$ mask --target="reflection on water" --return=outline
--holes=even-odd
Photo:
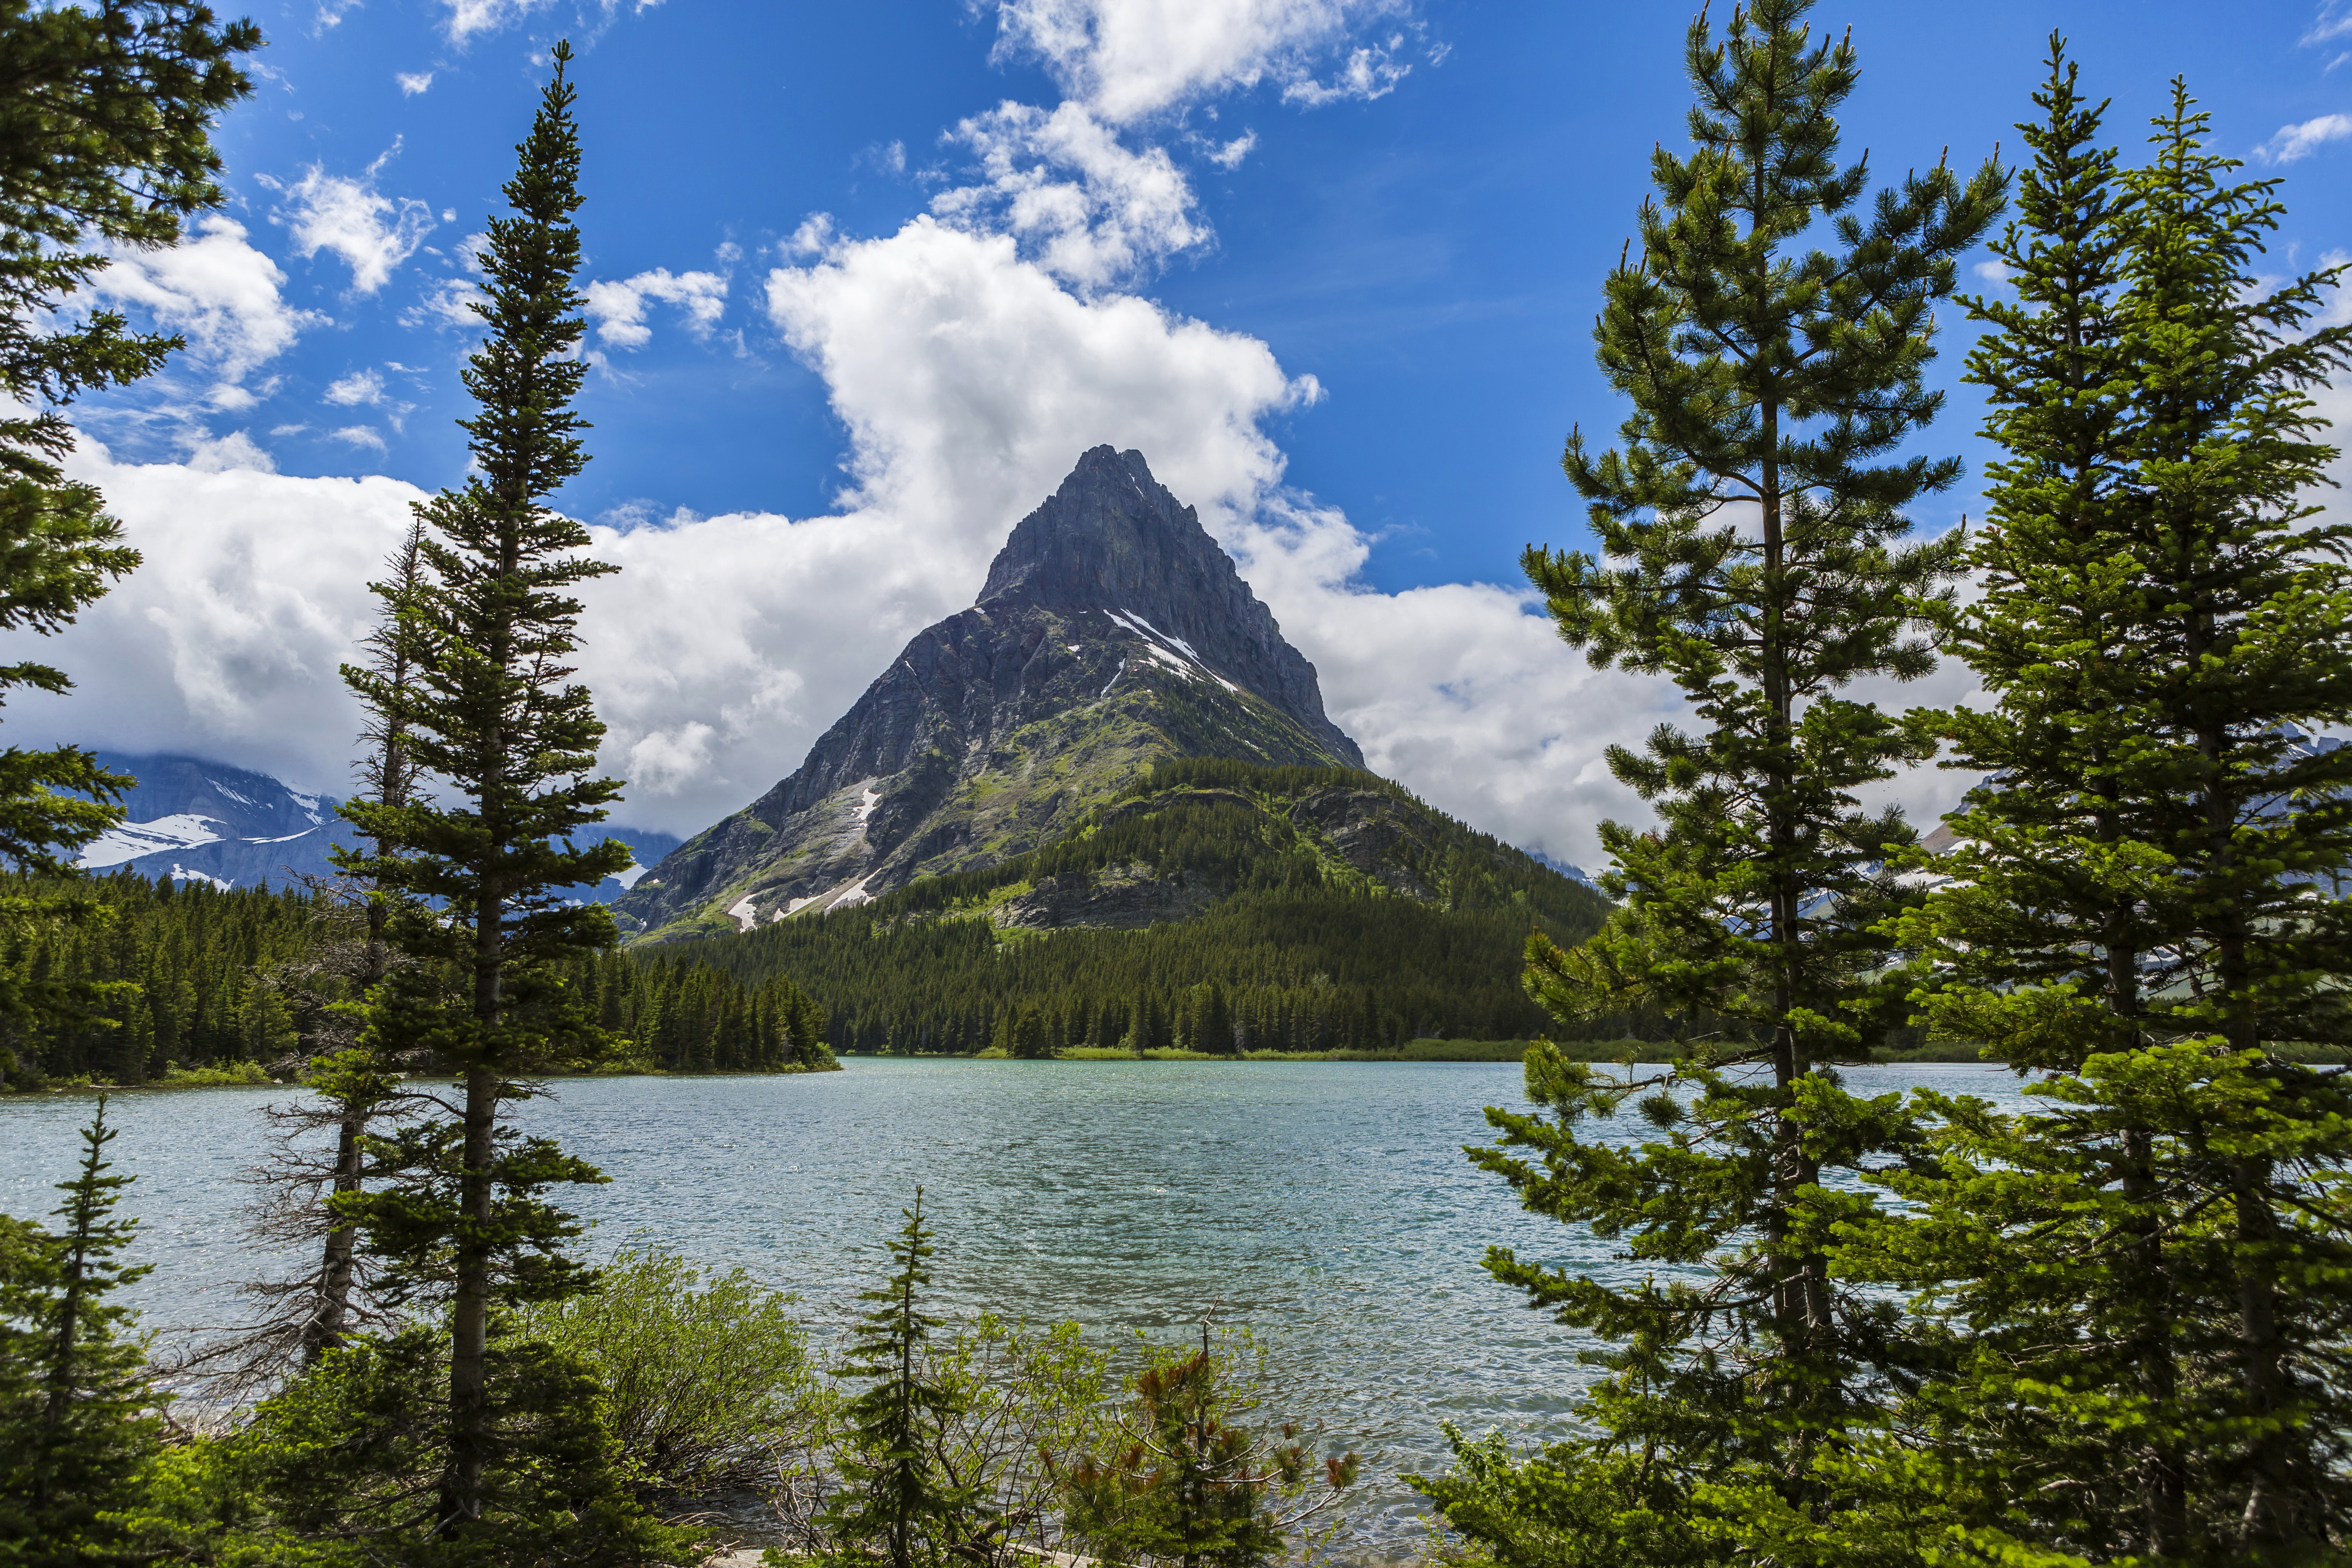
[[[880,1245],[919,1182],[941,1237],[934,1267],[945,1310],[1082,1321],[1097,1342],[1182,1335],[1206,1313],[1251,1325],[1272,1349],[1284,1414],[1309,1416],[1368,1460],[1351,1518],[1362,1556],[1391,1556],[1419,1539],[1416,1500],[1394,1477],[1444,1463],[1439,1421],[1532,1439],[1559,1433],[1583,1378],[1574,1337],[1524,1308],[1477,1267],[1489,1244],[1609,1279],[1612,1248],[1519,1212],[1460,1152],[1488,1138],[1482,1106],[1524,1106],[1516,1065],[906,1061],[863,1058],[836,1074],[786,1078],[573,1079],[520,1115],[614,1178],[566,1199],[593,1228],[592,1251],[649,1240],[800,1293],[821,1328],[836,1328],[884,1263]],[[117,1099],[119,1169],[140,1175],[125,1204],[143,1223],[142,1258],[158,1266],[134,1297],[153,1326],[188,1327],[234,1315],[227,1286],[268,1268],[236,1237],[237,1171],[258,1154],[262,1104],[285,1089],[134,1092]],[[0,1208],[23,1216],[46,1213],[71,1164],[87,1095],[0,1101]],[[1864,1094],[1927,1085],[2013,1101],[2014,1080],[1995,1068],[1925,1066],[1853,1069],[1849,1085]]]

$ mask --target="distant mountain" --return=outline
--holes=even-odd
[[[328,855],[333,846],[352,842],[336,797],[300,791],[272,776],[181,754],[134,755],[100,751],[99,761],[111,772],[131,774],[139,783],[124,798],[128,820],[88,847],[79,863],[87,870],[133,870],[146,877],[207,880],[220,887],[281,886],[303,878],[333,876]],[[630,870],[581,894],[589,901],[613,901],[645,874],[645,868],[677,847],[677,836],[611,826],[603,832],[629,845],[637,861]]]
[[[1539,849],[1522,847],[1522,851],[1539,864],[1588,887],[1596,886],[1595,879],[1579,866],[1558,859]]]
[[[1293,647],[1190,509],[1153,478],[1140,452],[1089,449],[1054,495],[1012,530],[975,605],[918,634],[792,775],[750,805],[689,840],[615,904],[620,913],[668,938],[744,929],[794,914],[847,908],[927,877],[991,865],[1055,842],[1160,759],[1226,756],[1265,764],[1361,767],[1361,751],[1324,713],[1315,668]]]
[[[92,870],[135,870],[147,877],[208,880],[220,887],[278,885],[299,877],[332,875],[327,857],[341,830],[336,797],[298,791],[269,775],[183,755],[130,755],[102,751],[96,753],[103,766],[140,781],[124,798],[128,820],[85,848],[79,864]]]

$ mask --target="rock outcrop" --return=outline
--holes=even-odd
[[[683,844],[615,904],[626,925],[667,935],[745,928],[804,911],[850,906],[922,877],[991,865],[1049,842],[1160,758],[1227,755],[1262,763],[1362,766],[1361,752],[1324,713],[1314,667],[1292,647],[1194,513],[1152,478],[1141,453],[1090,449],[1055,495],[1017,524],[992,567],[977,605],[919,633],[790,775],[753,804]]]

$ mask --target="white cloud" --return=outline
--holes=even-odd
[[[1258,142],[1255,132],[1250,132],[1220,146],[1212,147],[1205,154],[1209,162],[1228,171],[1235,169]]]
[[[461,45],[470,40],[476,34],[500,29],[524,20],[534,13],[550,7],[554,0],[445,0],[448,14],[445,26],[450,39]]]
[[[187,461],[187,468],[197,474],[214,474],[245,470],[271,475],[277,470],[273,458],[241,429],[215,438],[197,439]]]
[[[415,488],[386,479],[299,478],[271,473],[267,457],[240,433],[211,444],[187,464],[120,465],[87,437],[68,467],[75,477],[98,483],[145,563],[49,646],[80,687],[70,698],[12,701],[7,714],[14,741],[45,738],[141,750],[176,750],[242,762],[341,793],[356,717],[336,671],[373,616],[365,586],[406,525]]]
[[[451,279],[433,284],[409,307],[402,311],[399,319],[404,326],[480,331],[484,322],[472,308],[477,304],[488,304],[488,295],[469,279]]]
[[[1133,152],[1119,142],[1113,128],[1079,103],[1065,102],[1051,112],[1007,100],[990,112],[961,121],[951,138],[979,153],[985,183],[941,193],[931,204],[933,212],[948,223],[976,232],[1011,234],[1047,271],[1083,289],[1097,289],[1127,281],[1170,255],[1206,244],[1213,235],[1197,216],[1190,184],[1162,147]]]
[[[374,294],[388,281],[394,270],[414,254],[436,221],[430,205],[414,198],[388,198],[376,189],[377,177],[398,149],[397,142],[357,178],[326,174],[321,165],[314,164],[291,186],[278,185],[289,202],[288,218],[299,252],[308,258],[324,248],[341,256],[352,269],[355,293]]]
[[[1397,63],[1393,53],[1404,44],[1402,35],[1392,35],[1384,44],[1356,47],[1349,55],[1340,71],[1327,83],[1306,78],[1292,81],[1284,89],[1283,100],[1315,108],[1347,100],[1372,100],[1390,93],[1411,70],[1411,66]]]
[[[729,289],[728,278],[707,271],[688,271],[673,277],[666,268],[656,268],[620,281],[592,281],[585,287],[585,316],[595,324],[600,342],[611,346],[634,350],[649,341],[652,329],[646,322],[647,303],[656,300],[677,307],[691,335],[707,341],[721,318]]]
[[[1314,66],[1367,22],[1408,13],[1403,0],[1000,0],[1000,54],[1029,54],[1042,59],[1069,94],[1110,123],[1125,125],[1222,91],[1252,87],[1269,79],[1292,86],[1311,81]],[[1368,59],[1365,69],[1376,79],[1379,68]]]
[[[414,96],[422,95],[429,89],[435,78],[435,72],[395,72],[395,79],[404,96]]]
[[[2292,163],[2304,158],[2326,143],[2352,137],[2352,115],[2336,113],[2320,116],[2300,123],[2282,127],[2272,139],[2255,151],[2254,156],[2263,162],[2279,164]]]
[[[480,33],[495,31],[524,22],[535,14],[554,8],[557,0],[442,0],[448,14],[444,25],[450,40],[462,46]],[[582,0],[583,20],[601,32],[620,11],[623,0]],[[660,4],[662,0],[635,0],[628,5],[633,14],[640,14]],[[593,22],[586,15],[593,10],[598,14]]]
[[[364,369],[331,383],[324,394],[324,402],[342,406],[373,405],[383,401],[383,383],[381,374],[372,369]]]
[[[2323,0],[2314,24],[2299,42],[2305,46],[2318,45],[2352,37],[2352,0]]]
[[[231,219],[215,214],[202,219],[190,236],[175,246],[148,251],[126,247],[114,250],[110,265],[94,279],[94,291],[111,301],[142,310],[162,325],[184,334],[197,361],[224,384],[232,384],[291,346],[303,328],[322,323],[326,318],[289,306],[279,293],[287,277],[269,258],[247,242],[247,229]]]
[[[415,405],[388,395],[382,373],[371,368],[359,371],[331,383],[322,395],[322,402],[342,407],[373,407],[380,410],[388,424],[397,432],[404,429],[404,416],[415,409]],[[382,437],[371,427],[352,426],[330,434],[356,446],[370,446],[380,452],[385,449]]]

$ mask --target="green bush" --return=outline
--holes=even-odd
[[[810,1360],[806,1332],[793,1312],[796,1298],[767,1289],[740,1269],[712,1276],[674,1253],[651,1248],[618,1254],[591,1294],[522,1310],[518,1333],[580,1359],[597,1373],[608,1389],[607,1418],[625,1462],[655,1491],[690,1497],[772,1479],[818,1437],[826,1396]]]

